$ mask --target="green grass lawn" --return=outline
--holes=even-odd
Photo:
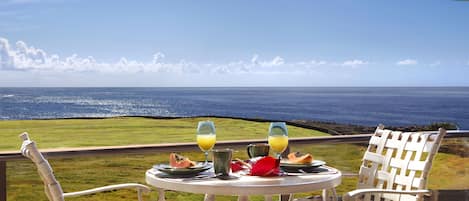
[[[36,120],[14,121],[0,121],[0,151],[17,150],[22,142],[18,138],[18,134],[27,130],[40,148],[116,145],[143,144],[150,144],[168,142],[195,142],[195,130],[197,122],[208,118],[196,118],[165,120],[161,120],[141,118],[113,118],[109,119],[79,120]],[[56,175],[66,192],[75,191],[111,184],[130,182],[144,183],[144,172],[154,164],[168,162],[168,153],[151,153],[149,154],[139,154],[70,158],[61,159],[55,158],[50,160]],[[43,191],[42,183],[31,161],[24,160],[7,162],[8,200],[13,201],[47,200]],[[469,188],[466,164],[469,164],[469,159],[454,155],[438,153],[430,175],[429,188],[436,189],[465,189]],[[292,147],[290,151],[299,151],[312,153],[316,159],[324,160],[330,165],[347,172],[358,172],[358,167],[365,147],[349,144],[339,145],[304,145]],[[261,123],[248,121],[219,118],[210,118],[215,122],[217,129],[217,140],[252,139],[266,138],[268,123]],[[125,190],[118,191],[68,199],[66,200],[94,200],[99,201],[136,200],[136,195],[133,191]],[[167,199],[171,201],[180,200],[203,200],[203,195],[175,192],[167,192]],[[316,131],[289,126],[290,137],[327,135]],[[337,191],[341,194],[355,188],[356,178],[344,178]],[[192,152],[181,153],[195,160],[203,160],[203,155],[199,150]],[[235,153],[235,157],[246,158],[244,148]],[[236,200],[236,197],[220,196],[216,200]],[[157,196],[154,191],[146,200],[156,200]],[[300,197],[320,192],[310,192],[296,195]],[[254,200],[263,200],[263,197],[254,197]]]
[[[206,120],[209,118],[188,118],[165,120],[161,119],[139,118],[110,118],[106,119],[77,119],[55,120],[30,120],[8,121],[0,121],[0,151],[11,150],[17,150],[20,145],[18,135],[26,130],[38,144],[40,148],[77,147],[92,146],[122,145],[168,143],[173,142],[194,142],[196,129],[198,121]],[[211,118],[210,120],[214,121],[217,131],[217,140],[259,139],[262,138],[267,138],[267,134],[269,123],[264,123],[224,118]],[[312,136],[328,135],[318,131],[289,126],[289,137]]]

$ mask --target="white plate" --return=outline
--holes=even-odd
[[[194,166],[187,168],[174,168],[167,164],[161,164],[155,165],[152,167],[156,169],[159,171],[172,175],[194,175],[212,168],[211,164],[199,163]]]
[[[280,166],[283,167],[295,167],[299,168],[312,167],[318,167],[326,164],[326,162],[319,160],[314,160],[310,163],[300,164],[302,163],[292,163],[287,160],[283,160],[280,162]]]

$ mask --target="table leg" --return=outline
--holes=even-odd
[[[238,197],[238,201],[248,201],[249,200],[248,197],[249,196],[243,195],[239,196]]]
[[[158,189],[158,201],[165,201],[165,190],[163,189]]]
[[[264,198],[265,196],[265,201],[272,201],[272,195],[265,195]]]
[[[327,190],[329,189],[323,189],[322,192],[322,199],[323,201],[327,201],[329,196]]]
[[[205,194],[205,196],[204,201],[215,201],[215,195],[213,194]]]

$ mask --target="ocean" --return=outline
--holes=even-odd
[[[274,120],[294,120],[301,119],[374,126],[380,123],[387,125],[400,126],[419,124],[429,124],[433,122],[452,122],[458,124],[461,129],[469,129],[469,87],[440,87],[436,88],[424,87],[295,87],[291,88],[0,88],[0,119],[5,120],[61,118],[80,117],[104,117],[132,115],[180,117],[213,115],[238,117],[259,118]]]

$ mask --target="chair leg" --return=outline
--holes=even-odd
[[[137,189],[138,201],[143,201],[142,196],[142,190],[141,189]]]

